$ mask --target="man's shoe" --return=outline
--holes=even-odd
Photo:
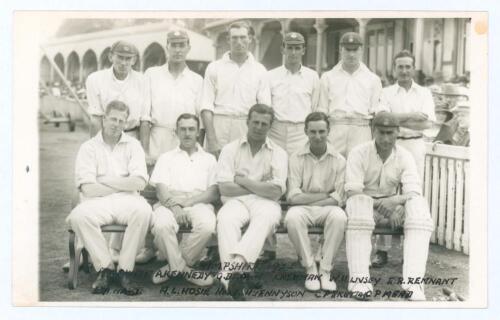
[[[372,267],[376,268],[380,268],[384,266],[388,263],[388,254],[386,251],[378,250],[377,250],[374,258],[371,263]]]
[[[166,265],[154,271],[152,277],[152,283],[155,284],[160,284],[166,282],[169,278],[170,267],[167,263]]]
[[[105,294],[110,291],[109,290],[110,281],[112,273],[112,270],[110,269],[105,268],[98,272],[98,276],[96,280],[92,285],[92,293],[95,294]]]
[[[204,270],[212,268],[220,263],[220,257],[218,251],[218,247],[216,246],[210,246],[212,247],[208,247],[206,256],[205,256],[201,259],[200,260],[197,265],[199,268]]]
[[[348,291],[352,292],[353,293],[353,297],[357,300],[364,301],[368,301],[372,299],[373,291],[373,287],[371,283],[349,283],[348,286]]]
[[[409,285],[405,290],[412,294],[411,295],[408,299],[411,301],[426,301],[426,297],[424,293],[424,289],[422,285],[418,284],[411,284],[413,285]]]
[[[324,291],[332,292],[330,291],[336,291],[337,287],[336,283],[331,277],[331,272],[329,271],[324,270],[320,269],[320,277],[321,289]]]
[[[68,273],[70,268],[70,263],[69,261],[67,262],[62,266],[62,270],[64,273]],[[83,268],[83,259],[80,259],[79,262],[79,270],[82,270]]]
[[[307,268],[306,272],[306,276],[305,285],[306,290],[314,292],[320,290],[321,286],[317,269],[317,267],[315,261],[312,266]]]
[[[244,274],[240,274],[234,273],[236,274],[232,274],[232,276],[229,280],[227,289],[228,293],[232,297],[234,301],[245,301],[245,295],[244,291],[247,287],[246,278]]]
[[[135,261],[138,264],[143,264],[147,263],[156,257],[156,252],[153,248],[143,247],[136,256]]]
[[[119,279],[120,285],[123,291],[122,292],[126,295],[132,296],[141,294],[143,292],[140,288],[132,286],[131,281],[131,272],[126,272],[122,270],[120,270],[118,274],[119,275]]]
[[[197,286],[204,287],[210,286],[213,285],[214,281],[214,277],[206,272],[200,271],[196,271],[191,269],[187,269],[185,274],[184,279],[189,282]]]
[[[271,261],[276,260],[276,252],[274,251],[266,250],[262,252],[262,253],[258,258],[258,262],[263,263]]]

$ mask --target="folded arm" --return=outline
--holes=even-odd
[[[130,176],[128,177],[100,177],[97,179],[99,183],[117,190],[120,191],[141,191],[146,187],[146,182],[143,177],[135,176]]]
[[[271,200],[277,200],[281,197],[282,193],[281,187],[277,185],[267,182],[259,181],[255,181],[250,179],[246,177],[239,176],[235,176],[235,183],[257,195]]]

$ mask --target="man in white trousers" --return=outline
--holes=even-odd
[[[347,32],[341,37],[340,46],[341,61],[329,71],[322,75],[320,83],[320,90],[319,111],[325,112],[330,118],[331,127],[329,139],[335,150],[342,154],[346,158],[352,148],[361,143],[371,140],[370,120],[378,110],[382,86],[380,78],[369,70],[367,66],[360,61],[363,50],[363,42],[359,34],[352,32]]]
[[[370,280],[369,268],[371,249],[371,236],[375,225],[389,225],[393,228],[404,227],[405,242],[404,240],[403,289],[408,291],[410,301],[426,300],[423,284],[414,284],[409,278],[423,278],[425,273],[430,237],[433,230],[433,223],[426,200],[421,195],[422,190],[414,160],[410,152],[396,144],[399,128],[399,121],[392,113],[380,112],[375,117],[373,121],[374,131],[374,140],[360,145],[352,150],[348,158],[346,166],[345,189],[347,196],[346,212],[348,217],[346,236],[346,249],[349,271],[349,279],[348,290],[353,292],[356,298],[364,300],[371,298],[373,287]],[[402,187],[402,194],[396,193],[400,183]]]
[[[120,283],[126,295],[137,295],[141,291],[131,285],[129,274],[134,268],[136,254],[143,245],[150,222],[152,210],[147,201],[138,194],[146,185],[148,178],[145,160],[145,155],[139,141],[123,133],[129,113],[129,107],[121,101],[111,101],[106,108],[102,123],[102,130],[81,146],[77,156],[75,168],[76,184],[80,191],[82,202],[74,208],[66,220],[75,233],[79,240],[89,253],[95,268],[98,272],[98,277],[92,286],[92,292],[98,294],[106,293],[109,288],[112,273],[115,268],[107,243],[101,231],[101,226],[114,223],[127,225],[123,239],[123,246],[118,259],[118,267]]]
[[[276,116],[268,136],[287,152],[289,156],[296,151],[302,148],[307,141],[307,137],[304,131],[304,118],[317,108],[319,97],[319,77],[316,71],[302,65],[302,58],[305,53],[305,42],[304,38],[300,33],[294,32],[285,34],[281,49],[284,59],[284,64],[281,66],[269,71],[267,75],[271,94],[271,104]]]
[[[335,291],[337,287],[335,282],[331,277],[333,262],[343,238],[347,220],[346,214],[341,207],[344,203],[344,189],[345,161],[344,157],[334,150],[333,146],[327,141],[330,128],[328,116],[321,112],[314,112],[305,117],[305,132],[309,141],[298,151],[292,155],[289,162],[288,183],[288,202],[291,206],[286,215],[285,222],[289,237],[299,255],[301,264],[306,270],[305,288],[310,291],[316,291],[321,289],[325,291]],[[318,268],[312,252],[308,232],[308,226],[319,225],[324,227],[324,239],[320,254],[321,258]]]
[[[167,61],[164,65],[148,68],[144,74],[145,90],[145,102],[141,117],[140,138],[148,157],[149,163],[153,164],[160,155],[177,147],[179,143],[176,133],[176,120],[183,113],[199,114],[199,109],[202,91],[203,81],[202,77],[189,69],[186,63],[186,58],[191,48],[188,34],[183,30],[174,30],[168,31],[166,45]]]
[[[435,108],[432,94],[429,89],[418,85],[413,79],[415,68],[415,59],[409,51],[403,50],[395,55],[393,61],[394,71],[397,81],[394,85],[383,88],[380,101],[381,109],[387,110],[395,115],[399,122],[400,128],[397,140],[397,145],[402,146],[411,153],[416,163],[417,171],[419,177],[423,182],[426,149],[423,137],[423,130],[430,128],[436,120],[435,115]],[[388,261],[388,251],[390,250],[392,242],[392,236],[388,235],[377,237],[376,247],[375,245],[376,253],[371,266],[377,268],[386,265]]]
[[[217,229],[219,252],[222,268],[221,273],[222,277],[221,282],[230,295],[236,300],[244,300],[244,289],[249,285],[245,277],[248,271],[252,271],[255,263],[263,247],[266,238],[275,228],[279,224],[281,216],[281,208],[277,200],[285,193],[287,173],[287,153],[267,137],[274,118],[274,112],[268,105],[256,104],[250,108],[247,121],[248,129],[247,135],[230,143],[223,148],[218,161],[217,180],[223,204],[217,216]],[[243,236],[241,229],[247,227]]]
[[[168,264],[153,273],[152,281],[156,284],[167,281],[171,276],[180,275],[193,284],[200,286],[210,286],[213,282],[213,277],[208,273],[195,272],[192,267],[200,258],[205,247],[215,232],[216,220],[212,203],[217,200],[219,196],[217,184],[215,178],[217,161],[214,156],[204,151],[202,147],[197,143],[200,127],[200,120],[195,114],[184,113],[177,118],[176,133],[181,143],[178,147],[161,155],[156,164],[149,183],[156,187],[159,202],[154,209],[151,232],[154,236],[156,245],[163,256],[167,257]],[[184,238],[180,247],[176,236],[180,226],[192,226],[192,232]]]

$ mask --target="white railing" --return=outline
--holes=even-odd
[[[431,238],[431,242],[446,246],[446,248],[462,252],[469,254],[469,224],[470,202],[470,163],[469,148],[439,144],[435,145],[428,143],[425,162],[424,185],[424,196],[428,200],[435,228]]]

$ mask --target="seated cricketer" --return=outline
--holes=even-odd
[[[332,145],[327,142],[330,128],[328,116],[322,112],[312,112],[305,119],[305,133],[309,141],[298,151],[291,156],[289,161],[288,182],[288,203],[292,205],[287,212],[285,220],[289,237],[299,255],[301,263],[306,270],[305,288],[310,291],[315,291],[319,290],[336,291],[336,283],[331,277],[332,264],[344,237],[347,219],[346,215],[342,208],[344,201],[344,190],[345,161],[344,157],[334,150]],[[308,234],[308,226],[317,225],[324,227],[324,241],[321,248],[319,270],[313,255]]]
[[[213,204],[219,197],[218,189],[215,177],[217,163],[214,156],[204,151],[202,147],[197,143],[200,127],[200,120],[195,114],[183,113],[176,120],[176,134],[180,142],[179,146],[172,150],[162,154],[158,159],[150,179],[150,184],[156,187],[157,195],[159,202],[154,207],[151,232],[154,236],[154,241],[161,254],[167,258],[168,264],[153,273],[152,281],[156,284],[166,282],[171,276],[181,275],[188,281],[199,286],[210,286],[213,282],[213,277],[207,273],[195,272],[191,267],[201,258],[204,248],[215,233],[216,221]],[[178,243],[177,234],[180,225],[192,227],[192,232],[185,237],[180,248]]]
[[[148,179],[145,160],[145,154],[138,140],[123,133],[129,114],[129,107],[121,101],[114,100],[107,105],[102,123],[102,130],[80,147],[75,164],[76,183],[81,193],[82,202],[74,208],[66,220],[89,253],[95,268],[98,272],[98,277],[92,286],[92,292],[98,294],[107,292],[113,271],[115,267],[106,241],[101,231],[101,226],[114,223],[127,225],[124,235],[122,249],[119,256],[118,267],[120,283],[126,294],[131,295],[137,294],[141,291],[132,286],[130,280],[130,273],[134,268],[136,254],[143,246],[150,222],[152,211],[150,206],[147,202],[139,193],[145,186]]]
[[[369,299],[373,290],[372,285],[369,281],[369,265],[372,246],[371,237],[375,225],[382,224],[390,224],[392,228],[404,227],[404,240],[403,289],[411,293],[410,300],[425,300],[423,284],[410,284],[408,278],[424,277],[429,247],[429,240],[434,227],[426,200],[421,195],[421,186],[414,159],[410,152],[396,144],[399,128],[398,120],[392,113],[380,112],[373,118],[374,134],[374,141],[367,142],[354,148],[349,155],[346,166],[345,191],[347,195],[347,202],[346,211],[348,218],[346,237],[346,248],[350,277],[348,289],[356,294],[356,298],[364,300]],[[402,194],[396,193],[400,184],[402,185]]]
[[[281,207],[277,201],[285,193],[287,173],[287,155],[285,151],[267,137],[274,118],[273,109],[266,105],[256,104],[250,108],[247,120],[248,131],[247,135],[228,144],[223,148],[218,161],[217,178],[223,206],[217,214],[217,231],[219,251],[222,267],[221,273],[222,277],[221,282],[229,294],[236,300],[244,300],[244,290],[249,284],[247,280],[247,271],[251,271],[262,249],[266,238],[280,222],[281,214]],[[242,227],[248,227],[242,236]]]

